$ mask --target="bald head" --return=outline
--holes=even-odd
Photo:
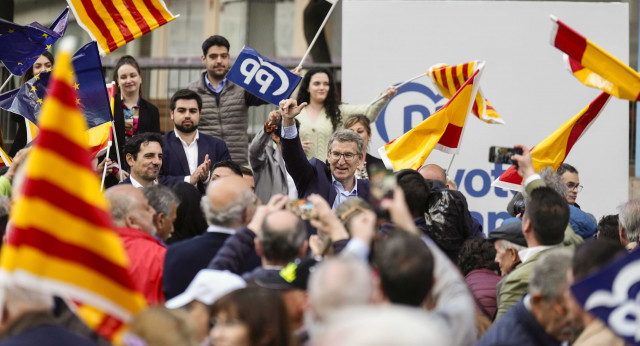
[[[241,176],[232,175],[232,176],[219,178],[209,184],[206,192],[206,196],[203,196],[201,205],[208,223],[215,225],[236,229],[247,224],[251,219],[255,210],[254,197],[252,190],[246,182]]]
[[[258,241],[263,257],[272,264],[285,264],[292,261],[299,256],[304,256],[306,252],[306,241],[307,235],[305,227],[301,219],[292,212],[288,210],[278,210],[266,216],[262,226],[262,231],[258,236]]]
[[[155,211],[148,203],[147,199],[140,190],[130,185],[125,184],[121,185],[117,185],[108,189],[105,194],[111,205],[111,214],[115,227],[125,227],[138,229],[148,234],[154,235],[156,231],[153,225],[153,218]]]
[[[429,164],[424,166],[419,169],[419,173],[423,176],[424,179],[428,179],[435,180],[439,181],[446,185],[447,181],[445,180],[447,179],[446,174],[443,168],[435,164]]]

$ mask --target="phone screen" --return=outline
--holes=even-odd
[[[518,148],[491,146],[489,152],[489,162],[503,164],[515,164],[517,163],[511,160],[511,156],[517,154],[522,155],[522,150]]]

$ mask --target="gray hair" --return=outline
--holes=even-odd
[[[309,299],[318,320],[325,320],[332,313],[343,308],[351,306],[364,305],[370,303],[374,292],[374,283],[370,267],[365,263],[357,258],[350,256],[341,256],[328,259],[321,263],[310,276],[309,281]]]
[[[620,226],[624,228],[626,237],[629,242],[636,242],[640,240],[640,199],[632,199],[618,207],[619,213],[619,220]]]
[[[517,252],[528,248],[525,246],[519,245],[507,240],[503,239],[496,240],[505,251],[509,249],[513,249]]]
[[[244,210],[254,203],[254,193],[249,189],[244,189],[236,200],[229,201],[221,208],[217,210],[212,206],[209,197],[206,195],[201,198],[201,208],[207,221],[211,225],[215,225],[225,227],[233,226],[242,222]]]
[[[534,265],[529,286],[529,293],[541,293],[545,300],[553,300],[559,297],[561,289],[567,284],[567,275],[568,271],[571,267],[571,261],[574,253],[569,249],[565,248],[557,248],[548,251],[547,253],[541,255]]]
[[[178,197],[171,188],[163,185],[155,185],[142,189],[143,194],[147,198],[148,202],[155,210],[157,214],[164,213],[166,219],[168,218],[174,204],[175,203],[176,207],[179,205],[180,201]]]
[[[53,308],[54,304],[53,296],[44,292],[35,290],[21,285],[11,284],[5,284],[2,287],[4,298],[4,306],[9,311],[11,316],[16,317],[26,310],[50,310]]]
[[[551,188],[559,194],[565,200],[567,196],[567,187],[560,175],[554,173],[551,167],[547,167],[541,171],[540,174],[546,185]]]
[[[360,155],[364,152],[364,144],[362,138],[358,134],[351,130],[347,129],[342,129],[333,133],[329,140],[327,148],[327,152],[330,152],[333,141],[344,142],[351,142],[356,143],[357,147],[357,154]]]
[[[262,225],[262,231],[258,236],[262,249],[265,258],[270,261],[289,262],[294,260],[299,253],[302,246],[307,238],[307,232],[304,223],[296,216],[296,221],[294,225],[285,229],[277,229],[270,226],[269,216],[267,216]]]
[[[116,225],[122,226],[121,224],[129,214],[133,207],[136,202],[135,197],[130,194],[120,194],[110,193],[111,189],[107,189],[105,195],[108,199],[111,205],[111,215],[113,220]]]

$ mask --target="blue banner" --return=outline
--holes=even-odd
[[[634,345],[640,345],[640,247],[629,254],[604,267],[600,271],[577,282],[571,286],[571,290],[576,299],[584,309],[604,321],[613,332],[624,339],[628,343]]]
[[[281,100],[288,99],[295,89],[302,78],[292,73],[285,68],[279,65],[273,61],[262,56],[253,49],[245,46],[227,75],[227,79],[242,87],[254,95],[264,100],[273,104],[278,105]]]
[[[23,26],[1,19],[0,20],[0,59],[13,75],[22,76],[35,62],[42,53],[51,48],[51,45],[64,35],[67,26],[69,13],[69,8],[66,8],[53,23],[48,29],[36,22]]]
[[[74,86],[78,97],[77,101],[87,120],[88,127],[91,128],[112,120],[111,111],[96,41],[92,41],[81,48],[73,55],[72,62],[77,81]],[[27,82],[19,88],[0,95],[0,108],[23,116],[36,125],[43,101],[46,96],[47,85],[50,77],[50,71],[44,71]]]

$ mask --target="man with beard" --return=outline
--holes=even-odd
[[[225,141],[200,133],[198,129],[202,106],[202,99],[196,92],[186,89],[177,91],[172,97],[170,103],[170,116],[174,123],[174,131],[164,134],[163,163],[160,174],[162,183],[168,184],[178,181],[183,181],[197,186],[201,192],[204,192],[204,184],[210,179],[210,167],[217,162],[231,159]]]
[[[268,103],[246,91],[241,87],[226,79],[226,75],[229,70],[231,63],[229,52],[230,45],[227,39],[219,35],[214,35],[206,39],[202,45],[202,62],[206,69],[204,73],[200,75],[199,79],[189,84],[188,89],[197,92],[204,102],[201,131],[206,134],[220,138],[228,144],[232,160],[242,166],[248,165],[248,107],[262,105]]]

